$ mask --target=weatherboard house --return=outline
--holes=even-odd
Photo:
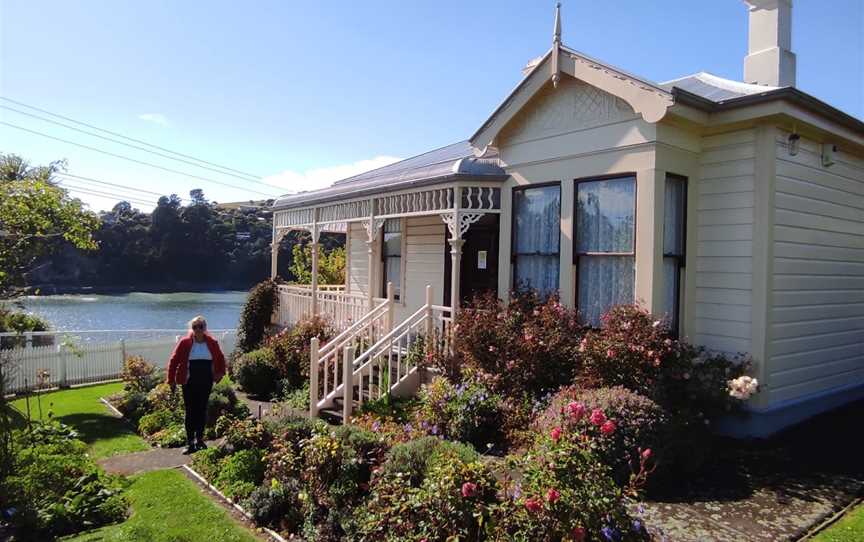
[[[864,396],[864,123],[795,88],[796,60],[791,48],[791,0],[749,0],[749,53],[744,61],[743,83],[702,72],[664,83],[653,83],[562,45],[557,11],[551,49],[524,68],[524,78],[469,139],[334,183],[329,188],[284,196],[274,203],[274,249],[290,229],[309,230],[316,242],[321,232],[343,232],[348,246],[345,285],[282,286],[278,320],[285,325],[313,312],[331,316],[342,334],[319,350],[313,339],[313,361],[323,368],[324,382],[313,382],[312,413],[339,405],[350,412],[353,389],[340,383],[350,377],[355,384],[373,380],[372,361],[398,358],[386,383],[394,392],[416,389],[417,375],[402,359],[411,337],[445,328],[452,314],[471,294],[490,289],[506,300],[513,287],[526,286],[557,294],[592,324],[612,305],[637,302],[656,315],[666,315],[679,335],[713,350],[752,355],[762,391],[750,401],[751,416],[736,429],[740,434],[765,435],[821,411]],[[350,341],[363,333],[373,335],[358,348]]]

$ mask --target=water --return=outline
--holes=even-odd
[[[22,299],[26,311],[36,314],[49,322],[52,330],[62,331],[71,330],[99,330],[162,329],[185,329],[188,321],[197,314],[205,316],[209,329],[232,329],[237,327],[242,306],[247,295],[247,291],[226,291],[199,293],[184,292],[168,293],[151,293],[137,292],[113,295],[80,294],[72,295],[30,296]]]

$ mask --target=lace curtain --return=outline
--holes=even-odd
[[[577,183],[577,210],[578,306],[583,320],[590,325],[599,326],[602,315],[615,305],[634,303],[635,265],[634,241],[635,237],[635,178],[627,178]]]
[[[560,216],[560,187],[556,185],[514,191],[513,201],[514,255],[514,287],[521,289],[535,289],[543,296],[557,291],[559,284]]]

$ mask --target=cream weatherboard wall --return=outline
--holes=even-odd
[[[446,226],[439,215],[412,217],[403,219],[402,268],[403,297],[397,303],[393,314],[398,323],[408,317],[425,303],[425,286],[432,285],[435,303],[442,303],[444,294],[444,274],[446,238]],[[368,265],[367,232],[360,223],[350,223],[349,228],[348,251],[348,273],[347,280],[349,291],[366,294],[368,287]],[[381,275],[380,234],[374,246],[373,269],[374,278],[373,295],[384,296]]]
[[[769,322],[768,394],[772,405],[800,399],[831,390],[864,384],[864,157],[847,154],[841,150],[834,155],[835,164],[823,166],[820,143],[802,137],[797,155],[789,155],[787,132],[777,131],[775,139],[776,163],[773,238],[773,281]]]
[[[700,157],[700,178],[689,185],[696,190],[695,208],[690,208],[696,222],[696,255],[689,260],[695,264],[695,285],[692,328],[690,334],[693,341],[711,349],[731,353],[753,353],[752,332],[754,201],[755,195],[754,179],[756,150],[755,139],[755,128],[702,137],[702,151]]]

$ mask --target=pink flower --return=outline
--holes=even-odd
[[[590,417],[590,420],[592,424],[599,426],[603,425],[606,421],[605,415],[601,409],[594,409]]]
[[[562,434],[562,431],[560,427],[556,427],[554,428],[553,428],[550,435],[551,437],[554,442],[558,442]]]
[[[617,426],[613,421],[609,420],[602,424],[600,429],[602,434],[607,435],[611,435],[616,430]]]
[[[527,334],[524,334],[524,340],[527,342],[531,342],[533,339],[533,335],[529,333],[525,333]]]
[[[586,536],[586,532],[585,528],[581,527],[576,527],[572,530],[571,535],[572,539],[576,542],[584,542]]]
[[[586,351],[587,343],[587,338],[583,338],[580,342],[580,344],[578,348],[578,352],[583,353]]]
[[[557,501],[560,497],[560,494],[556,489],[553,488],[549,489],[546,495],[546,498],[549,503],[553,503]]]
[[[569,412],[572,419],[577,422],[584,416],[586,412],[586,408],[582,403],[576,402],[571,402],[568,406]]]
[[[462,486],[461,491],[463,498],[469,498],[475,496],[477,491],[477,484],[470,482],[465,482]]]
[[[535,513],[542,511],[542,504],[539,500],[532,497],[525,500],[525,505],[526,509],[530,512]]]
[[[607,349],[607,350],[606,354],[608,358],[614,358],[615,356],[615,351],[612,349]]]
[[[488,348],[488,351],[491,352],[495,352],[496,350],[495,346],[494,345],[490,345]]]
[[[641,452],[641,456],[643,460],[645,460],[649,459],[652,455],[652,451],[649,447]]]

